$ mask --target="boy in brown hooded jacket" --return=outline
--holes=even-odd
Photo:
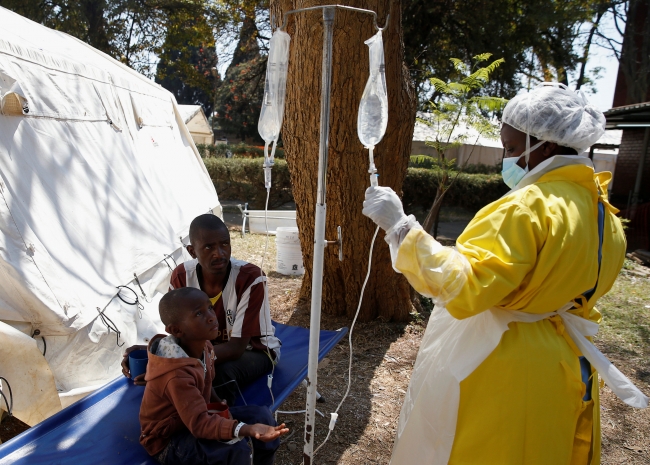
[[[183,288],[168,292],[161,300],[159,307],[161,319],[169,336],[157,335],[149,343],[145,390],[140,412],[141,434],[140,441],[149,454],[162,464],[249,464],[251,451],[247,441],[238,440],[249,436],[253,446],[253,463],[257,465],[269,465],[273,463],[275,451],[279,445],[279,437],[289,431],[283,425],[276,426],[271,413],[267,407],[250,406],[230,408],[230,419],[208,411],[208,402],[221,402],[212,388],[212,380],[215,374],[214,353],[210,340],[214,338],[219,328],[211,302],[205,293],[195,288]]]

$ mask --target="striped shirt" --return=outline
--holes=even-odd
[[[226,342],[232,337],[251,337],[248,349],[266,351],[267,347],[272,350],[275,360],[279,360],[281,343],[275,335],[275,329],[271,323],[270,306],[263,286],[267,279],[259,267],[250,263],[230,258],[230,271],[226,285],[223,290],[221,298],[216,301],[214,308],[219,326],[219,332],[217,338],[210,342],[217,344]],[[187,287],[201,289],[198,277],[198,270],[199,266],[197,258],[183,263],[176,267],[171,276],[169,290]]]

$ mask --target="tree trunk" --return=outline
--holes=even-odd
[[[339,263],[336,245],[325,249],[322,310],[327,314],[353,316],[356,310],[362,285],[367,271],[368,255],[375,225],[361,213],[365,190],[369,186],[368,153],[358,140],[356,119],[359,104],[368,76],[368,48],[363,42],[375,34],[371,15],[337,9],[334,23],[327,197],[326,239],[335,240],[337,225],[342,227],[344,261]],[[282,136],[293,188],[305,270],[300,299],[309,300],[311,295],[314,225],[317,185],[323,33],[322,9],[289,16],[287,31],[291,36],[291,46],[284,122]],[[389,119],[386,134],[374,151],[380,185],[390,186],[400,195],[408,164],[415,118],[416,96],[408,71],[403,62],[403,51],[400,2],[386,0],[341,1],[339,3],[378,12],[378,26],[383,26],[390,12],[389,24],[383,34],[389,106]],[[372,259],[372,272],[367,285],[359,318],[364,322],[380,316],[388,320],[407,321],[411,308],[409,285],[403,276],[393,271],[387,245],[382,231],[377,238]],[[314,0],[271,0],[272,27],[281,26],[285,11],[325,4]]]
[[[600,24],[600,21],[603,15],[607,10],[603,11],[598,11],[589,33],[588,38],[583,48],[583,55],[580,61],[580,70],[578,78],[576,82],[576,90],[580,89],[584,83],[585,79],[586,68],[589,57],[590,49],[594,36]]]
[[[106,8],[106,4],[105,0],[86,0],[81,3],[82,11],[86,18],[88,26],[87,35],[87,42],[92,46],[110,55],[112,50],[106,28],[106,22],[104,15]]]

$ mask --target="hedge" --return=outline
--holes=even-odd
[[[259,158],[247,159],[203,158],[204,163],[213,182],[219,198],[223,200],[239,200],[249,203],[249,209],[263,209],[266,196],[266,190],[264,186],[263,159]],[[276,160],[272,172],[272,187],[270,191],[269,208],[274,208],[293,200],[289,171],[286,162],[282,160]]]
[[[253,146],[242,143],[238,144],[218,144],[214,145],[210,144],[196,144],[197,148],[202,158],[206,158],[217,157],[226,158],[227,152],[231,153],[234,158],[258,158],[264,156],[264,146]],[[284,150],[281,148],[277,148],[274,157],[277,159],[284,159]],[[269,148],[269,154],[271,149]]]
[[[440,162],[438,158],[427,155],[410,155],[409,167],[414,168],[422,168],[431,169],[440,167]],[[463,172],[470,174],[497,174],[501,172],[501,165],[470,164],[463,168]]]
[[[453,186],[445,195],[443,205],[461,207],[472,212],[476,212],[489,203],[496,200],[510,190],[504,183],[500,174],[478,174],[460,173]],[[438,169],[409,168],[403,187],[403,201],[406,212],[421,208],[428,210],[431,206],[435,197],[438,184],[442,171]],[[454,177],[458,173],[451,171],[450,176]]]
[[[264,207],[266,192],[261,159],[239,159],[205,158],[204,162],[221,200],[239,200],[249,203],[250,208],[259,209]],[[503,182],[500,174],[475,174],[461,173],[453,186],[445,196],[444,205],[461,207],[467,210],[474,212],[505,194],[509,190]],[[429,209],[434,200],[441,170],[437,168],[427,169],[409,167],[403,187],[404,196],[403,200],[406,211],[412,211],[419,208]],[[273,178],[269,204],[269,208],[274,208],[293,199],[288,167],[284,160],[276,160],[272,173]],[[455,176],[455,172],[450,173]]]

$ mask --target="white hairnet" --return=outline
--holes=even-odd
[[[574,92],[562,84],[552,83],[546,83],[526,94],[517,95],[509,101],[504,110],[502,121],[507,124],[542,141],[554,142],[561,146],[573,148],[579,153],[596,143],[605,132],[605,118],[602,112],[587,102],[586,98],[582,92]]]

